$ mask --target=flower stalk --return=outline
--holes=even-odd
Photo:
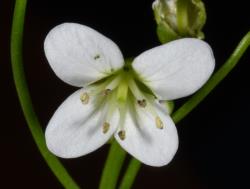
[[[67,189],[78,189],[80,188],[70,176],[67,171],[56,157],[49,152],[47,148],[45,143],[44,134],[39,122],[38,118],[34,110],[25,77],[23,65],[22,49],[23,43],[23,31],[24,27],[25,13],[27,2],[27,0],[16,0],[14,11],[12,27],[11,38],[11,61],[14,80],[19,100],[26,120],[31,133],[36,144],[41,154],[49,167],[54,174],[62,185]]]
[[[104,166],[101,179],[100,182],[99,189],[108,189],[108,188],[112,189],[116,188],[117,182],[119,175],[121,169],[126,156],[126,153],[114,139],[111,144],[107,159]]]

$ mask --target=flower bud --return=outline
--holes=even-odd
[[[155,17],[157,24],[157,34],[159,39],[162,43],[166,43],[173,40],[180,38],[187,37],[193,37],[203,39],[204,37],[202,30],[206,20],[206,13],[204,3],[200,0],[155,0],[153,4],[153,9]]]

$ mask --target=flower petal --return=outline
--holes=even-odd
[[[159,46],[145,52],[138,56],[134,61],[132,65],[134,69],[138,74],[144,84],[148,86],[155,94],[159,99],[166,100],[171,100],[187,96],[193,93],[199,89],[208,79],[212,73],[214,69],[215,63],[214,57],[211,49],[209,45],[205,42],[201,40],[190,38],[186,38],[173,41],[164,45]]]
[[[156,111],[164,125],[162,129],[157,128],[155,120],[156,117],[149,113],[144,108],[138,107],[136,108],[136,112],[130,109],[126,116],[124,127],[117,130],[115,137],[116,139],[125,150],[133,156],[145,164],[152,166],[163,166],[167,164],[171,161],[175,154],[177,150],[178,146],[178,136],[177,131],[175,125],[170,117],[166,113],[160,105],[156,105]],[[123,141],[119,136],[119,131],[124,128],[125,134],[125,138]]]
[[[122,55],[119,49],[116,44],[109,39],[104,36],[93,29],[83,25],[72,23],[64,23],[53,28],[48,34],[45,40],[44,44],[44,48],[46,56],[50,65],[57,76],[65,82],[72,85],[81,87],[94,82],[108,75],[116,70],[121,68],[124,64],[124,60]]]
[[[90,97],[87,104],[83,104],[80,99],[80,96],[85,93],[86,94],[84,89],[80,89],[67,98],[57,110],[51,119],[46,129],[45,136],[47,145],[50,151],[56,155],[60,157],[67,158],[73,158],[81,156],[89,153],[95,150],[101,146],[108,141],[113,134],[117,127],[119,119],[119,115],[118,111],[114,113],[109,123],[109,128],[104,135],[103,128],[103,124],[105,123],[105,119],[106,105],[97,107],[95,103],[95,99]]]

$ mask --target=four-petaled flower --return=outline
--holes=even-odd
[[[47,146],[51,152],[60,157],[67,158],[75,158],[92,152],[107,142],[113,136],[126,151],[145,164],[153,166],[162,166],[168,164],[176,153],[178,146],[178,136],[176,128],[170,116],[167,108],[160,101],[172,100],[190,95],[196,91],[208,80],[214,69],[214,58],[211,49],[207,43],[197,39],[187,38],[178,40],[156,47],[141,54],[133,60],[124,61],[122,54],[116,44],[96,31],[86,26],[72,23],[66,23],[57,26],[49,32],[45,40],[44,47],[46,56],[50,65],[57,76],[65,82],[76,87],[82,87],[66,99],[54,114],[47,126],[45,134]]]

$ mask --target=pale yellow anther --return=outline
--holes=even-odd
[[[81,102],[84,104],[88,104],[89,102],[89,98],[90,98],[87,92],[83,93],[82,93],[80,97]]]
[[[163,129],[163,125],[164,127],[163,123],[159,117],[157,116],[155,120],[157,128],[159,129]]]
[[[126,134],[124,130],[122,130],[118,132],[118,135],[121,140],[124,140],[126,138]]]
[[[137,102],[139,106],[145,108],[147,104],[147,102],[144,98],[143,100],[138,100]]]
[[[110,127],[110,124],[108,122],[104,122],[102,129],[103,127],[103,133],[105,134],[109,131]]]

